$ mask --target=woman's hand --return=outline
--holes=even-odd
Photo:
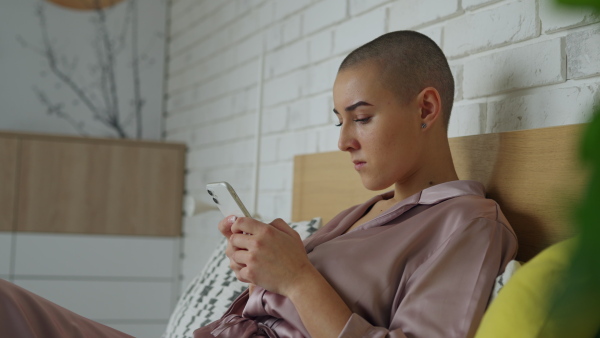
[[[312,337],[336,337],[341,332],[352,313],[338,294],[309,261],[299,235],[282,220],[278,218],[269,224],[262,223],[250,218],[241,218],[229,217],[219,222],[219,229],[224,236],[228,238],[227,255],[230,259],[230,266],[240,281],[253,283],[262,287],[267,290],[286,296],[291,300],[298,312],[302,321]],[[252,292],[252,283],[249,290]]]
[[[229,258],[230,262],[229,266],[236,275],[239,281],[246,283],[250,281],[240,278],[239,272],[243,266],[235,262],[232,258],[233,253],[238,249],[233,247],[231,243],[230,238],[233,233],[232,231],[232,227],[237,218],[236,216],[229,216],[220,221],[218,225],[218,228],[222,235],[226,237],[228,241],[226,249],[226,256]]]
[[[256,284],[272,292],[278,293],[286,296],[303,281],[299,276],[306,276],[313,272],[314,268],[308,259],[300,236],[281,219],[277,219],[269,224],[262,223],[251,218],[236,218],[229,217],[219,223],[219,230],[229,239],[226,253],[230,260],[230,266],[240,281]]]

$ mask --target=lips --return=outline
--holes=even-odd
[[[351,161],[353,162],[355,170],[359,170],[363,168],[366,164],[366,162],[364,161],[356,160]]]

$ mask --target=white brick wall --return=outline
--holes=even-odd
[[[480,97],[515,89],[519,89],[562,82],[566,80],[564,45],[561,38],[541,42],[504,50],[473,59],[464,64],[463,77],[463,94],[465,98],[471,98]]]
[[[323,28],[337,23],[346,18],[347,12],[347,1],[331,0],[323,0],[317,2],[306,10],[303,14],[303,34],[311,34]]]
[[[308,42],[305,40],[301,40],[281,48],[269,54],[265,57],[265,77],[269,78],[286,73],[292,70],[300,68],[301,66],[305,64],[308,58]]]
[[[293,155],[336,150],[339,130],[333,126],[331,88],[340,62],[349,51],[385,32],[401,29],[416,28],[436,41],[449,57],[456,84],[455,105],[449,130],[450,137],[584,122],[588,119],[594,103],[600,101],[600,19],[588,10],[567,10],[553,6],[553,0],[221,0],[177,0],[172,3],[165,130],[167,139],[184,141],[190,145],[186,186],[187,192],[205,199],[204,185],[210,181],[226,180],[231,182],[248,206],[253,204],[256,120],[259,90],[258,82],[259,56],[264,50],[259,170],[257,211],[266,220],[279,217],[289,219],[291,213]],[[183,268],[184,284],[200,270],[218,238],[216,223],[221,215],[212,212],[186,219]]]
[[[567,35],[566,41],[567,61],[567,77],[570,79],[576,79],[591,76],[596,76],[600,75],[600,28],[595,28],[593,29],[574,33]]]
[[[472,10],[478,7],[495,2],[500,1],[498,0],[462,0],[462,7],[468,10]]]
[[[537,128],[568,124],[583,123],[591,118],[592,108],[600,102],[599,81],[577,85],[556,87],[547,89],[543,88],[527,93],[514,93],[497,101],[488,102],[486,128],[485,133]]]
[[[446,0],[442,1],[436,0],[424,0],[420,1],[408,0],[399,0],[392,3],[390,11],[390,31],[408,29],[418,27],[452,15],[456,13],[460,10],[458,0]]]
[[[389,0],[349,0],[350,14],[353,16],[361,14],[364,12],[369,10],[386,2],[389,2]]]
[[[483,103],[475,103],[463,104],[459,103],[454,105],[449,127],[448,132],[448,137],[453,137],[471,135],[475,135],[485,133],[487,117],[486,119],[486,105]]]
[[[533,38],[538,35],[539,27],[536,10],[536,1],[522,0],[503,5],[468,13],[453,20],[449,20],[445,28],[446,38],[444,46],[447,57],[452,58],[492,48]]]
[[[379,8],[357,17],[348,20],[336,27],[334,34],[334,54],[344,53],[346,54],[355,49],[357,45],[361,45],[385,33],[386,12],[384,8]]]

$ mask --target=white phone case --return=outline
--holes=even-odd
[[[207,190],[214,202],[225,217],[232,215],[239,217],[251,217],[250,213],[247,210],[230,184],[226,182],[207,183]]]

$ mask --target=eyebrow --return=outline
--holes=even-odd
[[[364,101],[360,101],[358,102],[353,104],[345,108],[345,111],[348,112],[353,111],[357,108],[361,106],[374,106]],[[334,107],[333,111],[334,113],[339,115],[339,113]]]

